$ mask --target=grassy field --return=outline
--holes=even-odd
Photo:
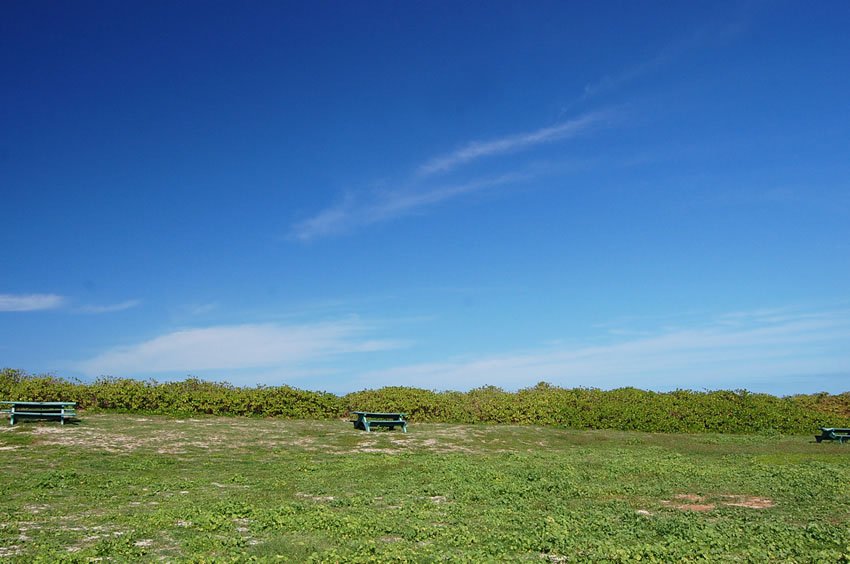
[[[184,419],[162,416],[86,414],[78,424],[61,426],[53,421],[0,426],[0,557],[14,561],[166,560],[219,561],[265,560],[308,561],[634,561],[755,561],[850,562],[850,445],[814,444],[813,437],[680,435],[565,430],[552,427],[414,424],[407,435],[398,431],[367,434],[342,421],[297,421],[219,417]]]

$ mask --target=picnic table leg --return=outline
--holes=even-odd
[[[15,413],[15,407],[13,404],[10,411],[10,425],[14,425]]]
[[[61,406],[60,420],[60,424],[63,425],[64,425],[65,421],[65,410],[64,405],[62,408]]]

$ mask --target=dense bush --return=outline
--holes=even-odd
[[[783,397],[751,393],[743,390],[699,392],[684,390],[663,393],[627,388],[606,391],[590,388],[564,389],[544,383],[512,393],[490,385],[467,392],[441,392],[397,386],[351,393],[341,397],[328,393],[301,390],[287,386],[238,387],[191,378],[182,381],[162,383],[129,379],[106,378],[86,383],[45,375],[37,376],[13,369],[2,369],[0,373],[0,397],[7,399],[43,401],[76,401],[81,408],[153,413],[264,416],[310,419],[339,418],[354,410],[405,412],[411,421],[428,422],[536,424],[586,429],[613,429],[655,432],[784,433],[811,433],[821,426],[850,426],[850,392],[834,395],[824,393]]]
[[[323,419],[343,416],[345,411],[341,398],[329,393],[305,391],[286,386],[272,387],[240,388],[226,383],[216,383],[190,378],[183,381],[159,383],[152,380],[144,381],[132,379],[102,378],[91,383],[73,382],[52,376],[36,376],[12,369],[2,369],[0,373],[0,394],[3,398],[24,401],[75,401],[81,409],[94,409],[171,414],[250,415],[273,416],[308,419]]]
[[[607,391],[585,388],[565,389],[542,383],[535,386],[512,393],[491,386],[476,389],[466,393],[452,392],[439,393],[411,388],[392,387],[353,393],[344,397],[347,409],[404,411],[414,421],[478,422],[551,425],[590,429],[611,429],[659,432],[682,432],[759,433],[773,431],[787,433],[808,433],[822,426],[845,426],[850,424],[850,392],[833,396],[828,394],[804,395],[782,398],[766,394],[754,394],[743,390],[702,392],[680,390],[664,393],[625,388]]]

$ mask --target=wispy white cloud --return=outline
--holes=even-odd
[[[530,173],[511,173],[464,183],[414,190],[384,191],[370,194],[359,199],[349,196],[339,204],[295,225],[291,234],[296,240],[307,241],[317,238],[346,232],[356,228],[390,220],[415,213],[449,200],[497,186],[531,179],[534,175]]]
[[[11,294],[0,294],[0,312],[16,312],[35,311],[55,309],[61,307],[65,302],[65,297],[54,294],[23,294],[19,295]]]
[[[158,373],[176,373],[183,374],[207,370],[249,369],[254,368],[302,368],[305,364],[344,354],[380,351],[403,347],[404,342],[369,338],[370,326],[354,320],[300,325],[258,324],[226,325],[173,331],[139,343],[108,350],[78,364],[77,369],[88,376],[106,375],[127,376]]]
[[[559,141],[576,136],[587,131],[593,127],[610,121],[614,116],[614,112],[609,110],[594,112],[590,112],[569,121],[553,126],[542,128],[534,131],[520,133],[486,141],[474,141],[449,154],[433,158],[419,167],[418,174],[424,176],[447,172],[481,158],[520,151],[536,146]]]
[[[142,301],[134,299],[132,300],[127,300],[119,303],[104,305],[86,305],[78,307],[73,311],[78,313],[91,314],[100,314],[116,312],[127,310],[139,306]]]
[[[771,311],[749,315],[735,314],[736,324],[729,325],[726,317],[689,328],[673,329],[647,336],[625,336],[619,341],[602,345],[559,345],[511,353],[403,366],[372,372],[363,376],[362,387],[385,385],[400,381],[428,388],[447,389],[468,389],[485,385],[496,385],[512,389],[528,386],[542,380],[566,387],[609,387],[632,386],[653,389],[689,388],[693,389],[740,388],[752,383],[793,377],[803,374],[850,373],[850,311],[823,312],[785,313],[776,318]]]
[[[705,27],[696,31],[689,35],[667,45],[651,57],[618,72],[607,75],[595,82],[587,84],[580,100],[585,101],[598,95],[614,91],[638,79],[672,63],[690,51],[708,46],[714,43],[721,43],[741,33],[746,26],[740,20],[721,27]]]
[[[421,165],[398,189],[346,194],[342,201],[292,226],[289,237],[297,240],[306,241],[326,236],[347,232],[353,229],[413,214],[446,201],[471,193],[501,185],[531,180],[543,173],[549,174],[573,170],[585,164],[565,161],[554,166],[549,164],[542,167],[537,163],[526,163],[525,170],[458,182],[436,181],[435,174],[453,172],[460,167],[482,158],[526,150],[541,145],[572,138],[617,118],[621,113],[613,108],[585,114],[560,124],[487,141],[475,141],[451,153],[433,158]]]
[[[216,302],[207,302],[209,303],[191,304],[183,306],[182,311],[191,316],[201,316],[212,312],[216,310],[221,306]]]
[[[673,55],[669,50],[665,50],[650,59],[641,62],[618,73],[607,75],[595,82],[586,85],[582,94],[581,99],[583,101],[604,93],[616,90],[624,85],[637,79],[642,76],[647,74],[662,66],[669,61],[673,59]]]

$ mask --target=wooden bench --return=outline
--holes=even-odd
[[[846,441],[850,441],[850,428],[821,428],[821,435],[816,435],[815,438],[816,442],[820,443],[823,439],[830,440],[836,440],[842,443]]]
[[[66,420],[76,417],[76,402],[44,402],[22,401],[0,401],[0,405],[4,406],[0,413],[9,413],[10,425],[14,425],[16,417],[35,418],[59,418],[61,424],[64,425]]]
[[[393,413],[371,412],[355,411],[351,413],[357,417],[353,422],[355,428],[371,432],[371,426],[377,426],[388,427],[391,431],[397,426],[401,426],[403,432],[407,433],[406,429],[407,423],[405,419],[406,414],[402,413]]]

